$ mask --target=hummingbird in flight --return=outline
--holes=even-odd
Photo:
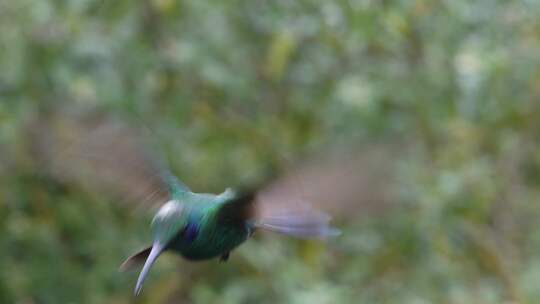
[[[307,196],[291,195],[291,181],[285,178],[275,179],[263,186],[247,191],[234,191],[229,188],[220,194],[199,193],[193,192],[167,169],[164,163],[146,150],[133,129],[98,115],[83,119],[68,119],[64,116],[55,120],[53,125],[69,132],[57,132],[53,129],[47,128],[45,122],[39,125],[36,142],[40,156],[58,179],[77,182],[84,186],[94,186],[115,192],[131,202],[161,204],[151,223],[152,242],[147,247],[127,258],[120,267],[121,271],[129,270],[142,266],[134,291],[135,296],[139,294],[151,268],[161,254],[165,252],[173,252],[190,261],[199,261],[217,258],[222,261],[228,261],[230,252],[249,239],[256,231],[264,230],[304,239],[324,239],[341,234],[339,230],[330,226],[330,216],[314,207],[313,199],[303,199]],[[320,192],[314,196],[322,198],[330,192],[332,201],[339,202],[339,193],[351,193],[357,180],[353,178],[337,180],[329,178],[331,170],[317,169],[310,173],[303,173],[300,178],[315,186],[312,192]],[[353,185],[340,188],[336,184],[347,185],[347,181]]]
[[[316,210],[306,203],[297,204],[293,209],[277,202],[276,206],[264,202],[264,195],[260,195],[255,191],[249,191],[245,193],[236,193],[229,188],[220,194],[195,193],[190,190],[173,176],[169,176],[165,179],[169,187],[170,199],[157,212],[152,221],[151,227],[153,240],[151,245],[129,257],[121,266],[121,270],[130,269],[138,265],[144,264],[134,290],[135,295],[139,294],[150,269],[156,260],[163,252],[168,251],[180,254],[184,258],[191,261],[197,261],[218,258],[222,261],[227,261],[231,251],[243,243],[257,230],[262,229],[301,238],[317,238],[322,239],[333,236],[338,235],[339,231],[329,225],[330,217],[324,213]]]

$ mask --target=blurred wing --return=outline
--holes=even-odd
[[[325,238],[339,234],[339,231],[330,225],[331,218],[328,214],[344,218],[348,217],[357,219],[359,215],[373,214],[387,209],[391,200],[391,194],[388,189],[391,183],[392,159],[384,149],[374,147],[360,151],[328,155],[316,159],[291,169],[282,176],[253,191],[248,191],[223,206],[221,212],[226,219],[241,218],[250,220],[254,227],[303,238]]]
[[[357,150],[350,150],[325,154],[289,169],[285,174],[271,183],[259,193],[259,202],[257,210],[260,217],[269,217],[284,210],[293,210],[297,212],[304,210],[320,210],[341,218],[358,218],[358,216],[383,212],[391,207],[392,198],[394,194],[391,190],[395,181],[394,157],[391,156],[392,147],[378,146],[372,146]]]
[[[145,150],[141,137],[135,130],[121,123],[117,120],[94,113],[82,115],[66,114],[52,116],[34,123],[31,130],[34,153],[43,165],[44,169],[54,177],[64,182],[71,182],[76,183],[94,192],[106,191],[120,196],[123,201],[140,202],[145,206],[162,204],[168,200],[170,193],[167,181],[183,185],[166,171],[156,158]]]
[[[253,221],[255,227],[301,238],[326,238],[339,235],[340,231],[330,225],[331,216],[318,209],[309,201],[302,197],[289,193],[281,193],[275,186],[271,186],[262,190],[257,195],[254,206]]]

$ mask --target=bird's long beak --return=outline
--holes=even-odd
[[[135,296],[138,296],[142,288],[143,282],[144,282],[151,267],[159,256],[163,251],[164,246],[159,243],[160,242],[155,242],[152,247],[151,251],[146,260],[142,270],[139,275],[134,292]]]

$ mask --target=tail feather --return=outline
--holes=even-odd
[[[152,247],[152,245],[141,250],[129,257],[120,265],[119,270],[123,272],[125,271],[129,271],[135,269],[135,268],[143,265],[151,251]]]
[[[149,254],[139,275],[134,291],[134,295],[137,296],[141,293],[142,286],[147,276],[150,269],[163,250],[163,246],[159,243],[155,242],[151,248],[151,250]]]

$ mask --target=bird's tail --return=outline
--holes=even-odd
[[[341,234],[340,230],[330,226],[330,216],[324,213],[315,210],[311,210],[307,212],[289,213],[275,214],[262,217],[253,222],[253,227],[284,234],[300,238],[314,238],[323,239]]]
[[[151,252],[152,246],[148,246],[129,257],[120,265],[119,270],[122,271],[129,271],[143,265]]]

